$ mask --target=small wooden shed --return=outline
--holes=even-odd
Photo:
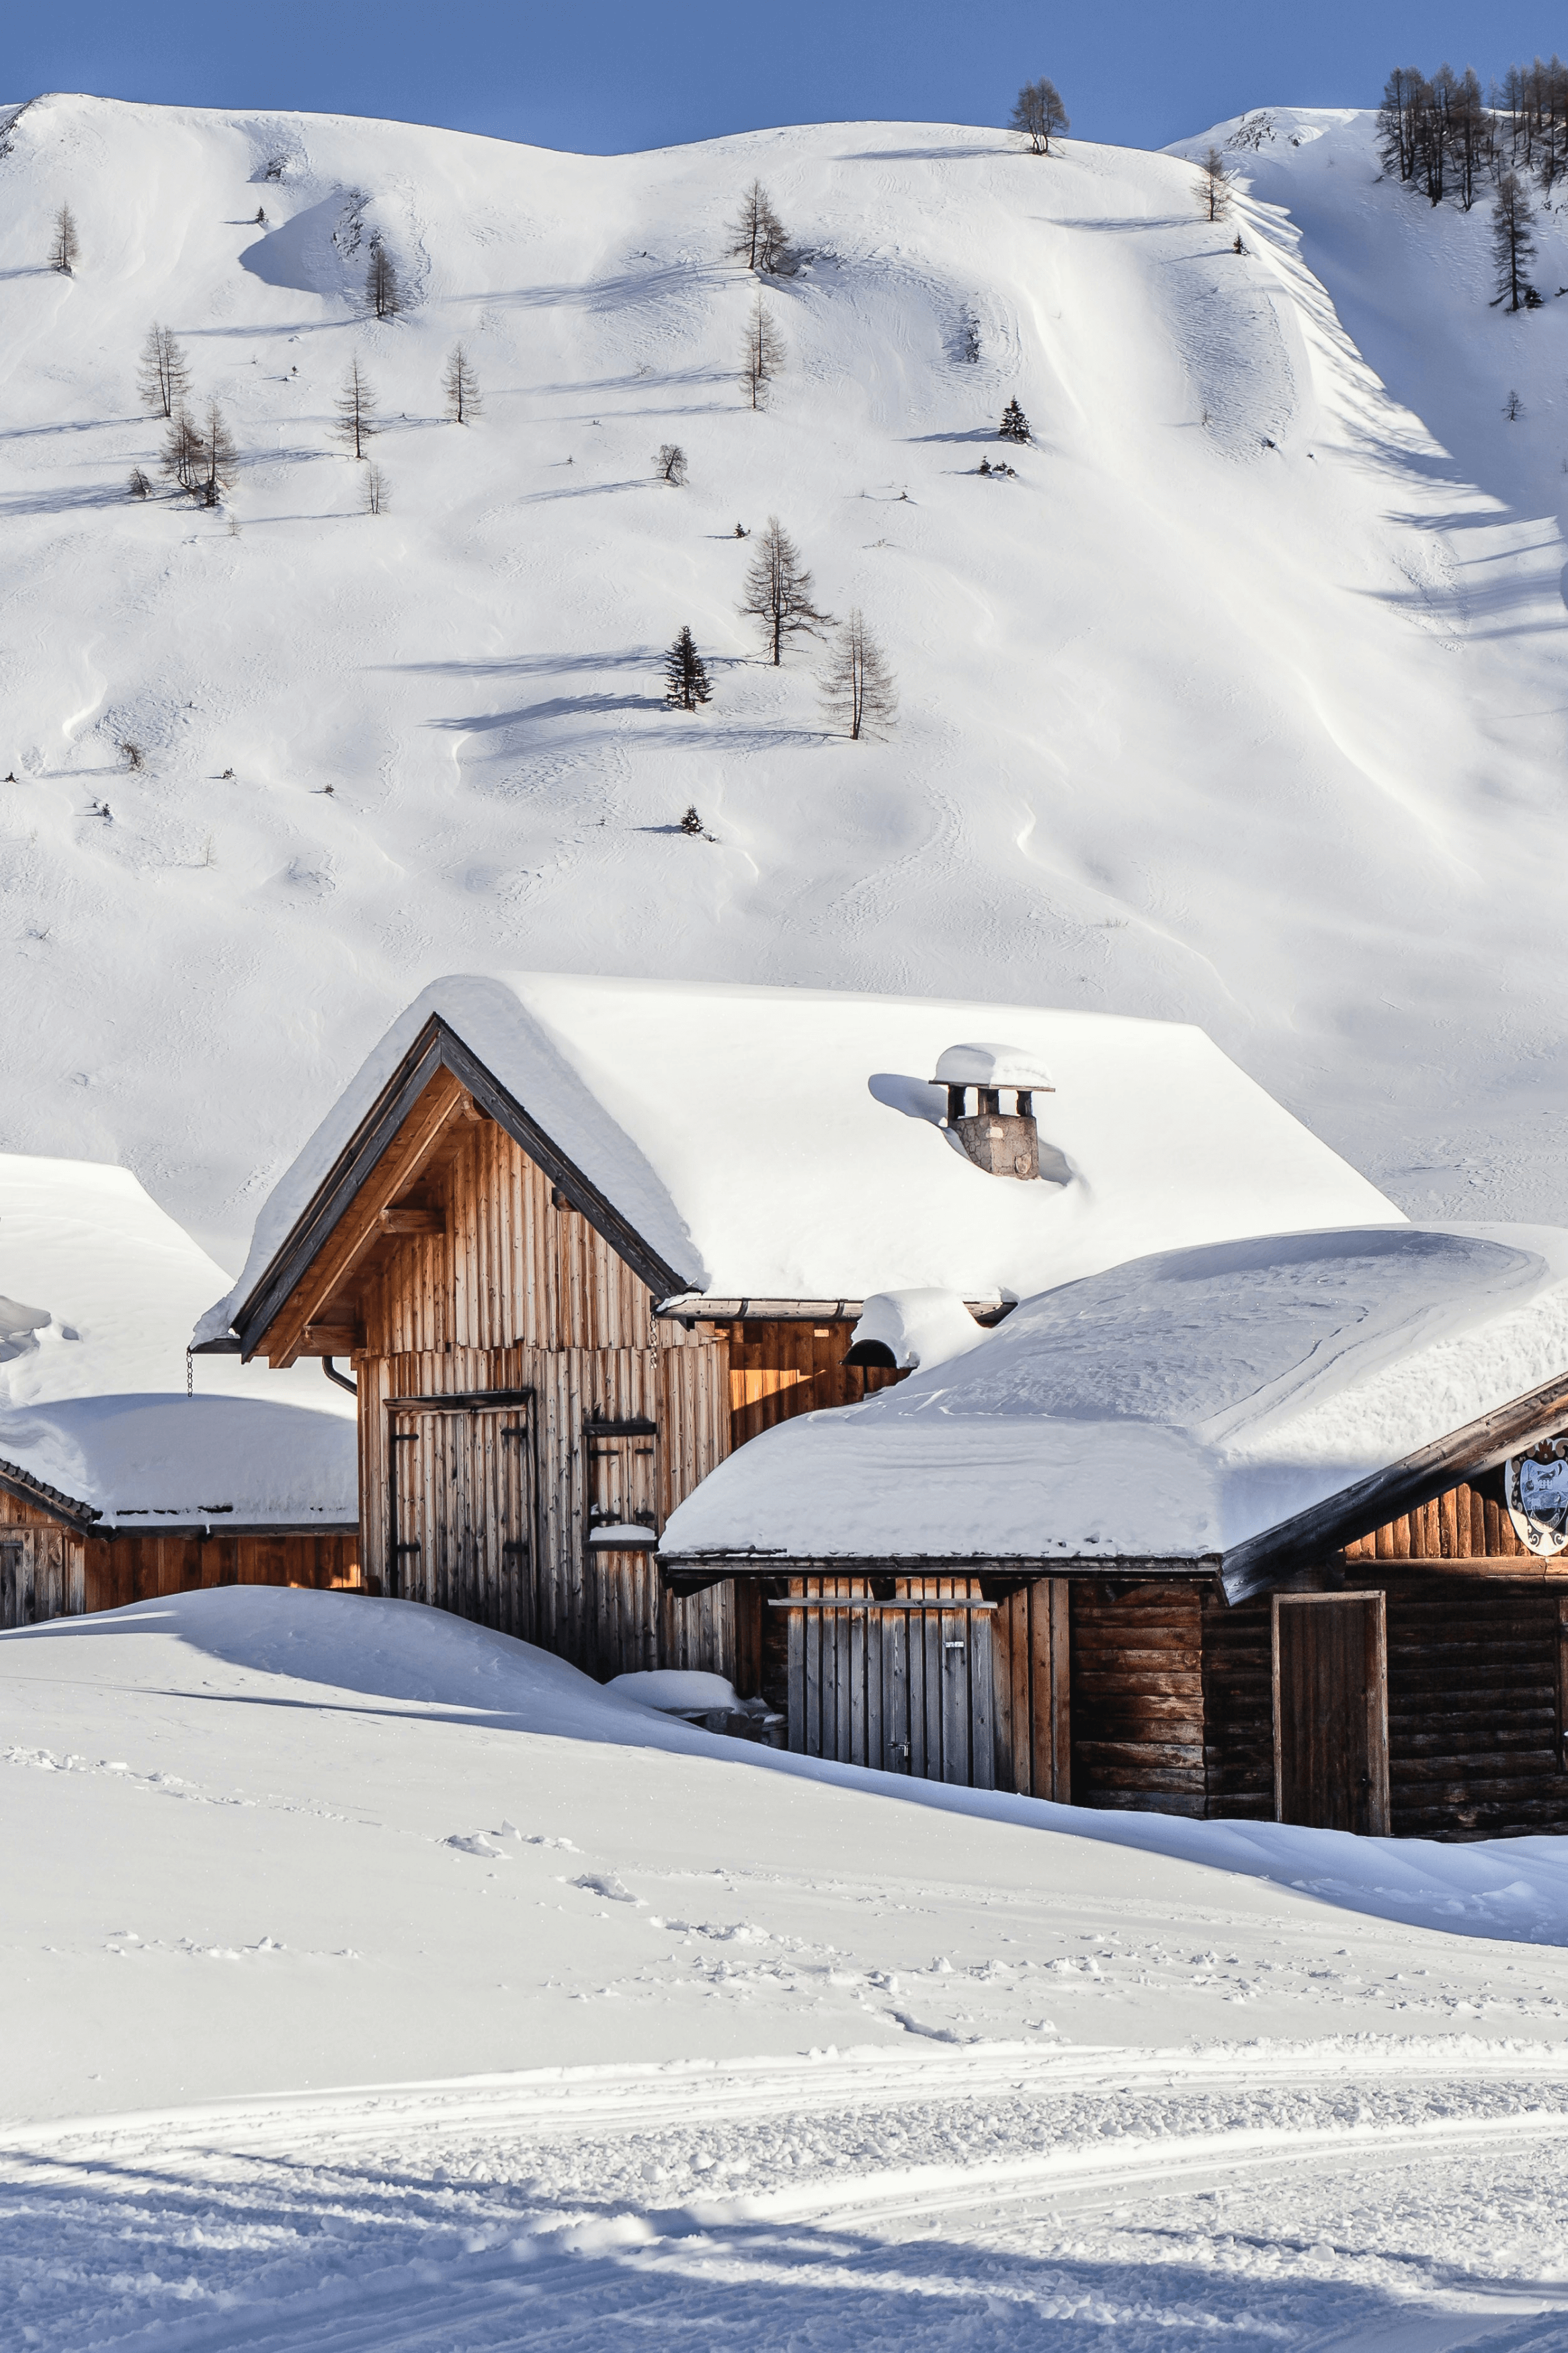
[[[0,1155],[0,1630],[220,1583],[258,1582],[352,1587],[359,1581],[354,1427],[342,1396],[315,1380],[276,1383],[231,1363],[188,1366],[185,1351],[192,1320],[223,1272],[125,1171],[91,1164]]]
[[[288,1366],[312,1356],[350,1366],[358,1388],[362,1563],[370,1589],[442,1606],[549,1647],[600,1676],[658,1664],[715,1670],[758,1692],[768,1615],[752,1587],[710,1577],[692,1588],[660,1581],[655,1548],[669,1515],[725,1459],[777,1424],[816,1409],[857,1404],[897,1378],[897,1368],[854,1361],[850,1340],[867,1294],[898,1282],[947,1286],[973,1332],[1005,1314],[1020,1289],[1111,1262],[1129,1250],[1255,1229],[1264,1171],[1275,1200],[1302,1222],[1398,1221],[1398,1212],[1254,1085],[1195,1029],[1104,1017],[821,992],[517,976],[456,976],[428,988],[378,1047],[265,1206],[241,1282],[203,1324],[196,1344]],[[963,1041],[999,1031],[1017,1041],[1011,1061]],[[1151,1183],[1142,1119],[1163,1128],[1159,1182]],[[1015,1098],[1054,1084],[1043,1129]]]
[[[754,1449],[690,1501],[666,1533],[662,1573],[677,1592],[721,1576],[755,1594],[765,1622],[763,1693],[788,1715],[790,1746],[805,1753],[1095,1807],[1294,1821],[1378,1834],[1473,1837],[1568,1827],[1568,1235],[1405,1229],[1165,1254],[1037,1299],[958,1360],[932,1361],[861,1414],[817,1418]]]

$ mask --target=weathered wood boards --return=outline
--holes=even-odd
[[[769,1607],[786,1617],[789,1744],[796,1752],[897,1773],[984,1788],[994,1787],[995,1746],[992,1620],[998,1606],[979,1594],[976,1580],[956,1577],[900,1581],[895,1594],[874,1594],[865,1578],[826,1577],[793,1577],[787,1594],[769,1596]]]

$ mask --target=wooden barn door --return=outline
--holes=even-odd
[[[19,1534],[0,1535],[0,1628],[12,1629],[33,1622],[34,1612],[29,1539]]]
[[[392,1591],[526,1639],[534,1631],[534,1585],[532,1435],[529,1398],[480,1395],[449,1400],[429,1398],[389,1401],[392,1465],[390,1587]]]
[[[972,1579],[958,1577],[911,1580],[895,1599],[872,1598],[862,1578],[822,1577],[791,1579],[791,1598],[769,1605],[788,1611],[788,1738],[791,1750],[878,1769],[983,1788],[994,1786],[993,1623],[996,1604],[980,1599]]]
[[[1389,1781],[1384,1596],[1381,1591],[1324,1595],[1274,1595],[1272,1607],[1276,1818],[1282,1821],[1378,1836],[1389,1835]]]

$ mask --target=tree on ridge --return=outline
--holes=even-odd
[[[1032,153],[1049,155],[1051,136],[1066,132],[1070,126],[1065,105],[1054,83],[1045,77],[1026,84],[1019,91],[1010,117],[1011,128],[1029,140]]]

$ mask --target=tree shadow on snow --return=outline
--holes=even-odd
[[[291,2353],[333,2342],[448,2345],[460,2339],[468,2353],[506,2353],[524,2343],[686,2343],[695,2348],[851,2345],[870,2353],[1136,2353],[1276,2352],[1281,2341],[1378,2343],[1444,2316],[1428,2298],[1479,2287],[1561,2304],[1562,2285],[1433,2262],[1404,2291],[1312,2275],[1312,2239],[1280,2226],[1239,2242],[1255,2260],[1245,2267],[1203,2252],[1207,2229],[1147,2229],[1159,2190],[1135,2187],[1115,2256],[1072,2252],[1073,2216],[1046,2220],[1040,2192],[1011,2226],[1036,2245],[997,2244],[993,2214],[963,2230],[931,2217],[915,2234],[883,2235],[861,2222],[747,2218],[726,2180],[722,2148],[704,2147],[700,2113],[689,2119],[694,2153],[712,2160],[710,2195],[663,2208],[561,2178],[576,2173],[570,2141],[542,2150],[524,2123],[473,2117],[484,2160],[477,2169],[456,2115],[437,2142],[441,2162],[338,2161],[330,2116],[318,2126],[303,2106],[291,2152],[264,2127],[257,2147],[220,2114],[197,2150],[178,2132],[142,2160],[95,2154],[90,2131],[10,2144],[0,2219],[30,2281],[27,2314],[50,2342],[84,2342],[108,2313],[120,2331],[174,2347],[240,2341],[219,2316],[237,2306],[247,2340]],[[1563,2312],[1486,2316],[1488,2353],[1533,2353],[1562,2343]],[[954,2099],[953,2177],[986,2153],[983,2118]],[[877,2158],[869,2148],[854,2180],[826,2173],[823,2190],[876,2192]],[[681,2152],[662,2132],[655,2154],[679,2162]],[[397,2146],[401,2126],[390,2113],[380,2137]],[[401,2138],[430,2128],[406,2119]]]
[[[132,501],[121,482],[111,486],[85,487],[10,494],[0,499],[0,515],[8,518],[93,510],[110,506],[153,503]]]
[[[633,668],[651,670],[662,658],[662,649],[645,648],[620,651],[550,654],[524,654],[491,660],[442,660],[372,666],[391,674],[409,673],[466,677],[551,675]]]
[[[847,151],[836,159],[842,162],[858,161],[879,162],[910,160],[927,161],[935,160],[966,161],[1021,154],[1024,150],[1010,144],[981,145],[976,144],[859,151]]]
[[[625,711],[653,711],[664,708],[661,696],[601,693],[574,696],[561,696],[504,712],[430,720],[427,723],[437,731],[479,733],[554,719],[598,715]]]
[[[655,265],[647,270],[628,270],[598,279],[453,296],[450,301],[529,309],[577,305],[595,309],[614,309],[647,297],[722,281],[728,274],[716,264]]]

